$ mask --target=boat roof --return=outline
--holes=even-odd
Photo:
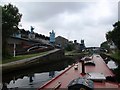
[[[59,86],[59,88],[67,88],[70,82],[75,79],[79,77],[85,77],[83,76],[85,75],[81,74],[82,70],[81,67],[82,69],[82,63],[80,62],[77,63],[78,68],[77,71],[74,67],[77,65],[75,64],[74,64],[69,67],[59,75],[55,77],[51,80],[49,81],[39,88],[39,90],[45,88],[56,88],[54,87]],[[85,72],[90,74],[93,76],[91,77],[92,79],[95,75],[97,79],[101,79],[100,78],[104,80],[105,80],[107,76],[112,76],[110,77],[114,76],[114,75],[111,70],[110,70],[106,64],[103,60],[101,56],[98,57],[98,55],[93,55],[92,61],[94,61],[95,65],[96,66],[85,66]],[[106,81],[104,82],[94,82],[94,88],[118,88],[118,84],[116,83],[106,82]]]

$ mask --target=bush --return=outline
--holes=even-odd
[[[74,48],[75,47],[71,44],[68,44],[65,48],[66,51],[72,51]]]

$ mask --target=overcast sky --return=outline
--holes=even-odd
[[[65,1],[59,2],[37,2],[39,1],[33,2],[13,2],[13,0],[9,1],[11,4],[15,5],[19,8],[19,12],[22,13],[22,18],[20,23],[22,24],[22,27],[19,28],[23,28],[27,30],[30,30],[30,26],[36,27],[35,28],[34,32],[35,32],[49,36],[49,32],[52,30],[54,30],[56,34],[56,38],[58,36],[62,36],[70,40],[77,40],[79,43],[81,39],[85,39],[85,45],[88,46],[100,46],[101,42],[105,41],[105,33],[108,31],[113,29],[112,24],[114,24],[118,19],[118,1],[116,0],[114,2],[109,0],[103,0],[95,1],[95,0],[91,2],[90,0],[85,2],[63,2]],[[4,3],[9,3],[8,2],[8,0],[3,0],[7,2]],[[4,4],[3,1],[1,4],[3,5]]]

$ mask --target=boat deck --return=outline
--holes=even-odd
[[[81,75],[82,69],[82,63],[80,62],[76,63],[78,64],[78,70],[76,70],[74,69],[75,65],[75,64],[69,67],[59,75],[43,85],[43,86],[38,89],[40,90],[46,88],[57,88],[55,87],[59,88],[57,87],[62,88],[67,88],[68,84],[73,80],[79,77],[83,77],[82,73]],[[109,76],[114,76],[114,75],[110,69],[108,67],[103,60],[100,55],[93,55],[93,60],[92,58],[93,62],[94,60],[95,66],[85,66],[85,71],[86,73],[93,72],[99,72],[104,74],[106,76],[104,77]],[[109,82],[95,82],[94,84],[94,88],[118,88],[118,84]]]

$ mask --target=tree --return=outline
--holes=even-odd
[[[120,51],[120,21],[119,21],[117,22],[113,25],[114,29],[113,30],[108,32],[106,35],[106,39],[109,41],[115,42],[114,43]]]
[[[65,48],[66,51],[72,51],[74,48],[75,47],[71,44],[67,44],[67,46]]]
[[[113,26],[114,26],[114,30],[112,32],[112,40],[119,50],[120,50],[120,21],[116,22]]]
[[[109,51],[108,52],[110,51],[110,46],[109,46],[107,41],[103,42],[102,42],[100,47],[105,49]]]
[[[2,8],[2,47],[3,45],[2,50],[2,54],[3,58],[9,57],[8,56],[9,54],[7,48],[7,39],[12,35],[14,34],[12,33],[16,33],[18,30],[18,25],[21,19],[22,15],[21,13],[20,15],[18,8],[17,7],[12,5],[13,4],[7,4],[9,5],[4,5]]]
[[[109,43],[112,41],[112,37],[111,34],[112,36],[112,31],[110,31],[106,33],[106,38]]]

